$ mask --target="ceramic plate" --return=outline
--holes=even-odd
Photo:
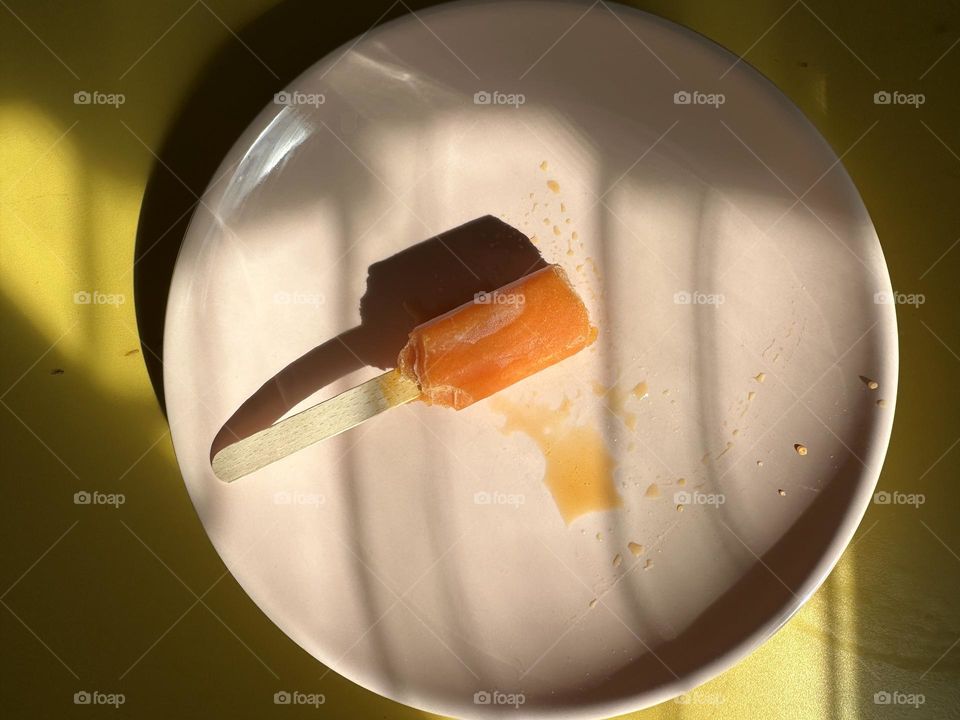
[[[605,717],[673,699],[736,663],[780,627],[822,582],[850,540],[871,498],[890,435],[897,381],[897,338],[889,277],[873,224],[839,158],[793,104],[746,63],[689,30],[626,7],[558,2],[449,4],[386,24],[318,62],[275,98],[232,148],[194,217],[175,267],[165,333],[165,388],[174,444],[185,482],[210,539],[236,579],[273,622],[322,663],[366,688],[409,705],[452,716]],[[254,427],[338,393],[389,368],[410,326],[544,263],[563,265],[601,332],[595,346],[461,412],[412,402],[227,486],[213,475],[209,460],[212,441],[242,405],[236,427]],[[601,497],[580,505],[559,489],[572,475]]]

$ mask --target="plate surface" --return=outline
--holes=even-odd
[[[782,625],[824,579],[852,536],[871,498],[888,443],[897,391],[897,336],[889,277],[872,223],[842,163],[795,106],[747,64],[688,30],[631,9],[556,2],[451,4],[386,24],[309,68],[238,139],[193,218],[173,276],[165,333],[165,389],[174,444],[188,490],[214,546],[245,591],[285,633],[333,670],[385,696],[428,710],[467,718],[521,712],[529,716],[602,717],[645,707],[681,694],[736,663]],[[215,479],[209,461],[211,444],[225,422],[261,385],[285,369],[276,396],[291,413],[383,371],[407,323],[439,309],[453,290],[513,272],[534,251],[566,268],[601,331],[596,346],[459,413],[414,402],[228,486]],[[565,522],[543,478],[570,444],[543,455],[543,422],[575,442],[581,460],[611,481],[623,506]],[[483,235],[500,220],[535,239],[487,250]]]

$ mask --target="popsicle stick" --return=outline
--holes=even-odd
[[[392,370],[303,411],[222,449],[213,457],[212,466],[217,477],[225,482],[231,482],[314,443],[341,433],[388,409],[416,399],[420,394],[419,386],[396,370]]]

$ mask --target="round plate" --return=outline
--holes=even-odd
[[[681,694],[736,663],[782,625],[826,577],[852,536],[871,498],[889,438],[897,380],[897,335],[888,274],[870,217],[837,156],[794,105],[746,63],[689,30],[624,7],[555,2],[448,4],[383,25],[313,66],[262,112],[225,159],[188,231],[173,278],[165,333],[165,389],[174,444],[187,487],[212,543],[246,592],[285,633],[328,667],[375,692],[425,710],[469,718],[521,710],[530,716],[601,717],[641,708]],[[508,276],[531,250],[565,267],[601,332],[595,346],[460,413],[412,402],[229,485],[214,477],[209,461],[212,439],[240,405],[276,375],[273,411],[296,411],[384,371],[412,322],[442,310],[454,290]],[[609,476],[622,505],[565,522],[543,477],[565,461]],[[544,456],[545,427],[568,438]],[[517,243],[504,222],[534,240]]]

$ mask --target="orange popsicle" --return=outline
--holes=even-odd
[[[212,469],[222,481],[231,482],[323,439],[337,435],[390,408],[416,399],[460,410],[585,348],[596,339],[597,329],[590,324],[587,311],[561,267],[551,264],[491,293],[482,293],[472,301],[413,329],[398,359],[398,367],[217,450],[211,459]],[[571,510],[562,510],[569,522]]]
[[[493,292],[480,294],[474,300],[415,328],[398,358],[399,373],[420,385],[422,400],[427,403],[462,409],[574,354],[591,344],[596,339],[597,329],[591,325],[586,308],[572,287],[563,269],[557,265],[550,265]]]

